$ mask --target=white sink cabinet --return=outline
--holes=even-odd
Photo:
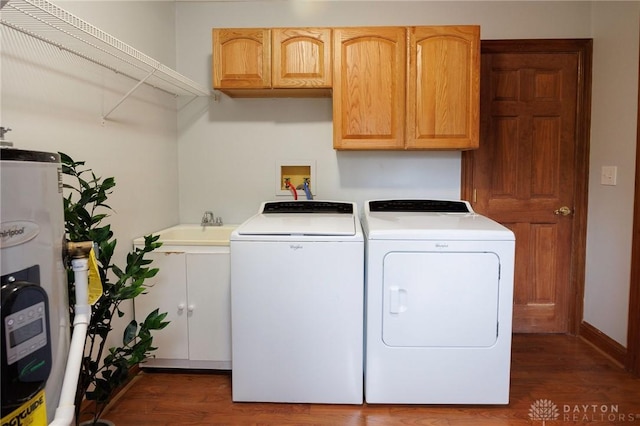
[[[164,242],[163,246],[146,256],[153,261],[149,267],[160,268],[155,278],[147,280],[154,285],[135,299],[135,317],[140,324],[151,311],[157,308],[161,312],[167,312],[166,320],[171,322],[166,328],[153,333],[153,346],[158,348],[153,353],[154,357],[140,366],[147,368],[231,369],[230,279],[229,246],[218,245],[208,246],[204,245],[190,246],[186,245],[172,246],[168,242]]]

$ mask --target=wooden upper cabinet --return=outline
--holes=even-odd
[[[438,149],[459,150],[474,149],[479,146],[480,26],[426,26],[422,27],[353,27],[333,28],[213,29],[213,87],[233,97],[333,97],[333,146],[340,150],[403,150]]]
[[[479,146],[479,130],[480,26],[435,26],[431,27],[382,27],[334,29],[334,91],[333,96],[334,148],[343,150],[422,149],[473,149]]]
[[[478,149],[479,141],[480,26],[436,26],[434,27],[413,27],[409,29],[409,70],[407,86],[407,114],[406,149]]]
[[[213,88],[234,97],[330,97],[332,80],[331,73],[331,28],[276,28],[272,29],[213,29]]]
[[[212,33],[213,41],[213,89],[262,89],[271,87],[271,34],[269,29],[248,29],[214,29]]]
[[[315,87],[330,88],[332,84],[331,53],[331,28],[299,28],[289,29],[279,28],[272,30],[272,83],[274,88],[302,88]]]
[[[406,44],[406,29],[402,27],[354,27],[352,28],[334,28],[333,33],[334,47],[333,69],[333,122],[334,148],[343,150],[358,149],[403,149],[404,144],[405,114]]]

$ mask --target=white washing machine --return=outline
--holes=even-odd
[[[376,200],[366,202],[362,222],[366,239],[366,333],[365,398],[368,403],[436,404],[508,404],[509,395],[515,237],[510,230],[486,217],[474,213],[466,201],[416,200]]]
[[[286,402],[357,404],[363,403],[364,269],[364,239],[355,203],[323,201],[285,201],[262,203],[258,214],[247,220],[232,233],[230,240],[232,325],[232,397],[234,401]]]

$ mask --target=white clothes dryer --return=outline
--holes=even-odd
[[[247,220],[232,233],[230,240],[232,325],[232,397],[234,401],[287,402],[362,404],[363,400],[364,274],[364,239],[355,203],[320,201],[284,201],[263,203],[258,214]]]
[[[461,201],[423,200],[377,200],[366,202],[362,222],[366,240],[366,331],[365,398],[368,403],[436,404],[508,404],[509,394],[515,238],[510,230],[488,218],[474,213],[468,202]]]

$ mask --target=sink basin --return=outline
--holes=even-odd
[[[159,241],[166,245],[213,245],[228,246],[231,232],[239,225],[207,226],[203,226],[196,224],[186,224],[182,225],[178,225],[159,231],[151,233],[155,235],[160,235]]]

